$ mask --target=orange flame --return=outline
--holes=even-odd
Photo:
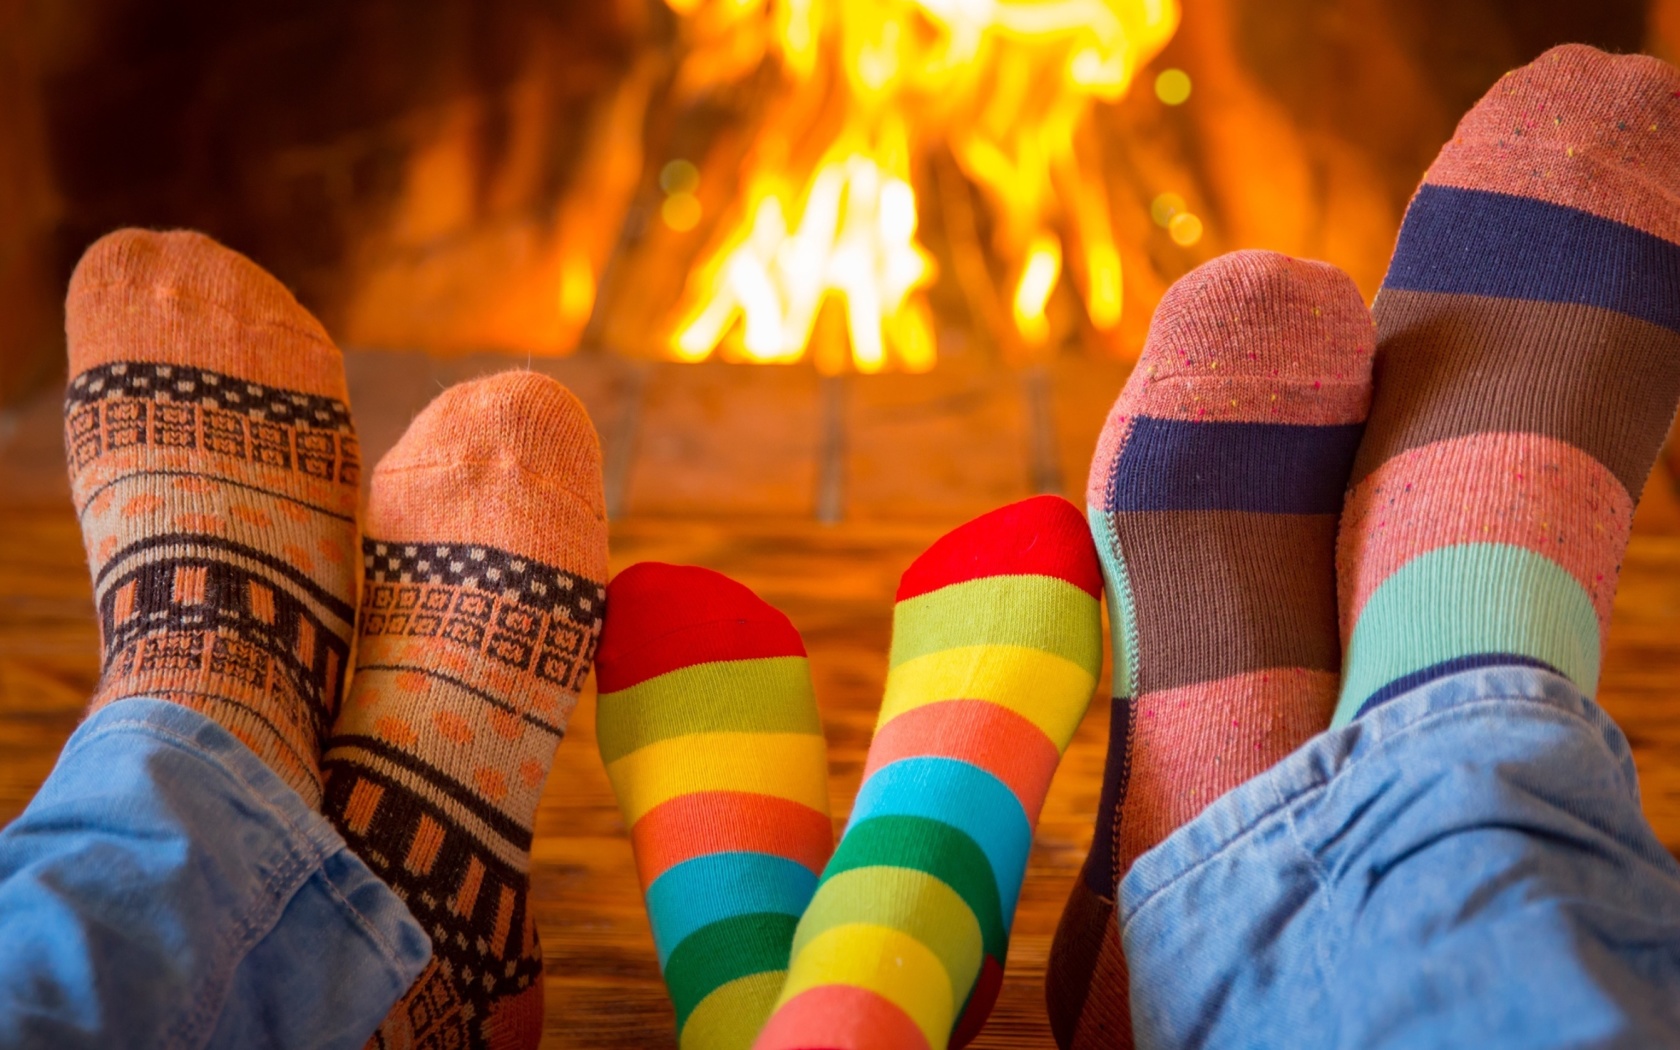
[[[1031,347],[1049,339],[1048,302],[1063,274],[1065,239],[1083,256],[1085,310],[1098,329],[1112,328],[1121,318],[1122,276],[1099,165],[1073,148],[1093,101],[1118,101],[1136,73],[1171,37],[1179,20],[1178,0],[667,0],[695,42],[678,79],[692,86],[743,79],[767,53],[779,61],[782,86],[744,163],[736,206],[688,282],[670,349],[677,359],[698,361],[717,351],[752,361],[793,361],[805,354],[825,300],[840,300],[854,368],[926,370],[936,358],[932,320],[922,292],[935,278],[932,258],[917,240],[918,210],[912,167],[942,145],[982,193],[993,213],[994,249],[1013,275],[1012,316],[1018,340]]]

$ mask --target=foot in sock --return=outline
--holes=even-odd
[[[1554,49],[1501,80],[1465,117],[1412,200],[1377,304],[1379,384],[1339,536],[1338,565],[1346,671],[1336,715],[1339,724],[1432,679],[1478,666],[1519,665],[1549,668],[1593,694],[1632,511],[1680,400],[1680,71],[1647,56],[1610,56],[1579,44]]]
[[[1329,723],[1340,669],[1333,568],[1336,520],[1371,396],[1372,321],[1351,279],[1329,265],[1250,250],[1218,258],[1185,276],[1169,290],[1156,313],[1142,357],[1111,413],[1094,456],[1087,497],[1089,518],[1106,578],[1114,659],[1110,745],[1093,846],[1059,923],[1045,986],[1054,1035],[1062,1047],[1130,1046],[1129,985],[1115,915],[1116,886],[1134,861],[1220,795],[1272,765]]]
[[[675,1008],[680,1046],[687,1050],[747,1050],[781,992],[795,929],[834,845],[828,806],[826,751],[802,639],[788,619],[740,584],[707,569],[646,563],[627,568],[612,581],[597,665],[599,749],[629,830],[662,972]]]
[[[1007,942],[1038,814],[1056,766],[1088,705],[1101,663],[1100,571],[1087,528],[1075,507],[1060,498],[1039,497],[988,514],[943,537],[906,571],[899,586],[886,691],[860,788],[848,826],[797,929],[788,976],[778,1007],[756,1044],[762,1050],[915,1048],[935,1050],[966,1045],[989,1014],[1001,985]]]
[[[101,678],[90,708],[137,696],[174,701],[211,717],[244,743],[313,807],[320,805],[319,743],[343,693],[354,614],[359,463],[340,354],[323,329],[279,283],[252,262],[197,233],[121,230],[88,249],[72,279],[66,308],[70,366],[64,421],[73,495],[92,572],[103,649]]]
[[[599,448],[587,414],[563,386],[535,373],[509,372],[449,389],[420,414],[373,474],[364,545],[364,583],[355,674],[322,758],[327,784],[324,810],[358,855],[401,896],[433,940],[434,960],[374,1037],[373,1046],[536,1047],[542,1030],[542,960],[528,901],[533,820],[544,782],[595,651],[605,598],[606,537]]]

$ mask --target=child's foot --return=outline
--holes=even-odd
[[[1432,679],[1473,667],[1516,664],[1556,670],[1589,695],[1596,689],[1603,641],[1634,507],[1680,400],[1680,71],[1649,57],[1608,55],[1570,44],[1504,77],[1466,117],[1425,178],[1410,207],[1375,312],[1379,327],[1379,386],[1341,529],[1338,556],[1346,671],[1336,716],[1339,723]]]
[[[860,790],[847,827],[794,939],[792,964],[775,1013],[757,1042],[758,1047],[869,1050],[885,1047],[934,1050],[965,1045],[985,1022],[1000,987],[1008,938],[1037,817],[1061,754],[1086,710],[1101,665],[1100,572],[1085,523],[1066,500],[1041,496],[980,517],[938,541],[905,572],[899,587],[886,692]]]
[[[1331,266],[1264,252],[1239,252],[1211,261],[1175,283],[1157,311],[1143,355],[1108,419],[1089,475],[1088,513],[1106,577],[1114,656],[1111,740],[1093,847],[1063,915],[1052,949],[1046,985],[1053,1030],[1060,1046],[1130,1046],[1129,989],[1114,911],[1116,886],[1135,859],[1228,790],[1263,771],[1329,723],[1339,666],[1333,562],[1336,519],[1369,401],[1373,332],[1369,315],[1351,279]]]
[[[645,562],[620,573],[608,587],[608,613],[597,664],[599,747],[631,836],[660,964],[675,1008],[679,1042],[685,1050],[747,1050],[781,992],[795,929],[834,845],[828,808],[826,751],[803,643],[788,619],[738,583],[710,570]]]
[[[532,823],[547,773],[595,651],[603,612],[606,547],[600,456],[594,431],[581,405],[559,384],[536,373],[508,372],[449,389],[424,410],[374,472],[364,547],[365,576],[355,677],[325,749],[326,813],[361,858],[400,895],[433,938],[434,961],[375,1036],[379,1046],[536,1047],[542,1029],[542,961],[528,899]]]
[[[245,258],[196,233],[123,230],[103,238],[86,252],[72,279],[66,306],[71,378],[65,399],[66,439],[73,493],[92,573],[103,651],[101,680],[90,707],[136,696],[170,700],[206,714],[242,741],[314,808],[320,805],[319,743],[342,695],[354,615],[359,464],[340,354],[322,328],[276,280]]]

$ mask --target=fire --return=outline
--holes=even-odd
[[[682,18],[692,45],[678,79],[692,86],[741,81],[770,56],[778,65],[779,85],[745,161],[733,210],[689,279],[669,349],[677,359],[699,361],[716,352],[750,361],[796,361],[809,348],[824,305],[832,296],[841,305],[854,368],[925,370],[935,362],[935,330],[923,292],[936,278],[933,257],[918,240],[918,168],[944,148],[986,201],[992,218],[992,249],[1010,275],[1013,339],[1026,348],[1043,346],[1051,335],[1046,310],[1070,258],[1078,260],[1076,282],[1092,324],[1106,331],[1121,319],[1122,277],[1100,164],[1083,130],[1093,102],[1114,102],[1126,93],[1134,75],[1171,37],[1180,16],[1175,0],[666,0]]]

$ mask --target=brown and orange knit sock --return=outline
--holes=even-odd
[[[536,1047],[543,1021],[542,959],[528,902],[533,820],[543,785],[594,655],[603,615],[607,552],[600,454],[594,430],[582,406],[559,383],[535,373],[510,372],[451,388],[424,410],[374,472],[364,545],[365,577],[356,668],[348,698],[326,745],[326,813],[361,858],[402,897],[433,940],[434,960],[373,1039],[377,1047]]]
[[[1272,765],[1330,722],[1340,668],[1334,568],[1335,525],[1371,395],[1373,324],[1352,280],[1334,267],[1258,250],[1225,255],[1189,273],[1169,290],[1155,315],[1145,348],[1102,433],[1089,479],[1088,516],[1102,562],[1113,634],[1114,674],[1110,749],[1093,846],[1058,927],[1045,984],[1053,1030],[1062,1047],[1122,1047],[1131,1045],[1128,981],[1115,914],[1116,887],[1134,860],[1227,791]]]
[[[74,273],[66,306],[70,373],[64,417],[72,489],[91,569],[103,648],[101,679],[89,710],[133,696],[171,700],[207,715],[247,745],[313,808],[321,804],[320,741],[342,695],[354,616],[359,461],[340,354],[321,327],[276,280],[250,261],[197,233],[121,230],[88,249]]]

